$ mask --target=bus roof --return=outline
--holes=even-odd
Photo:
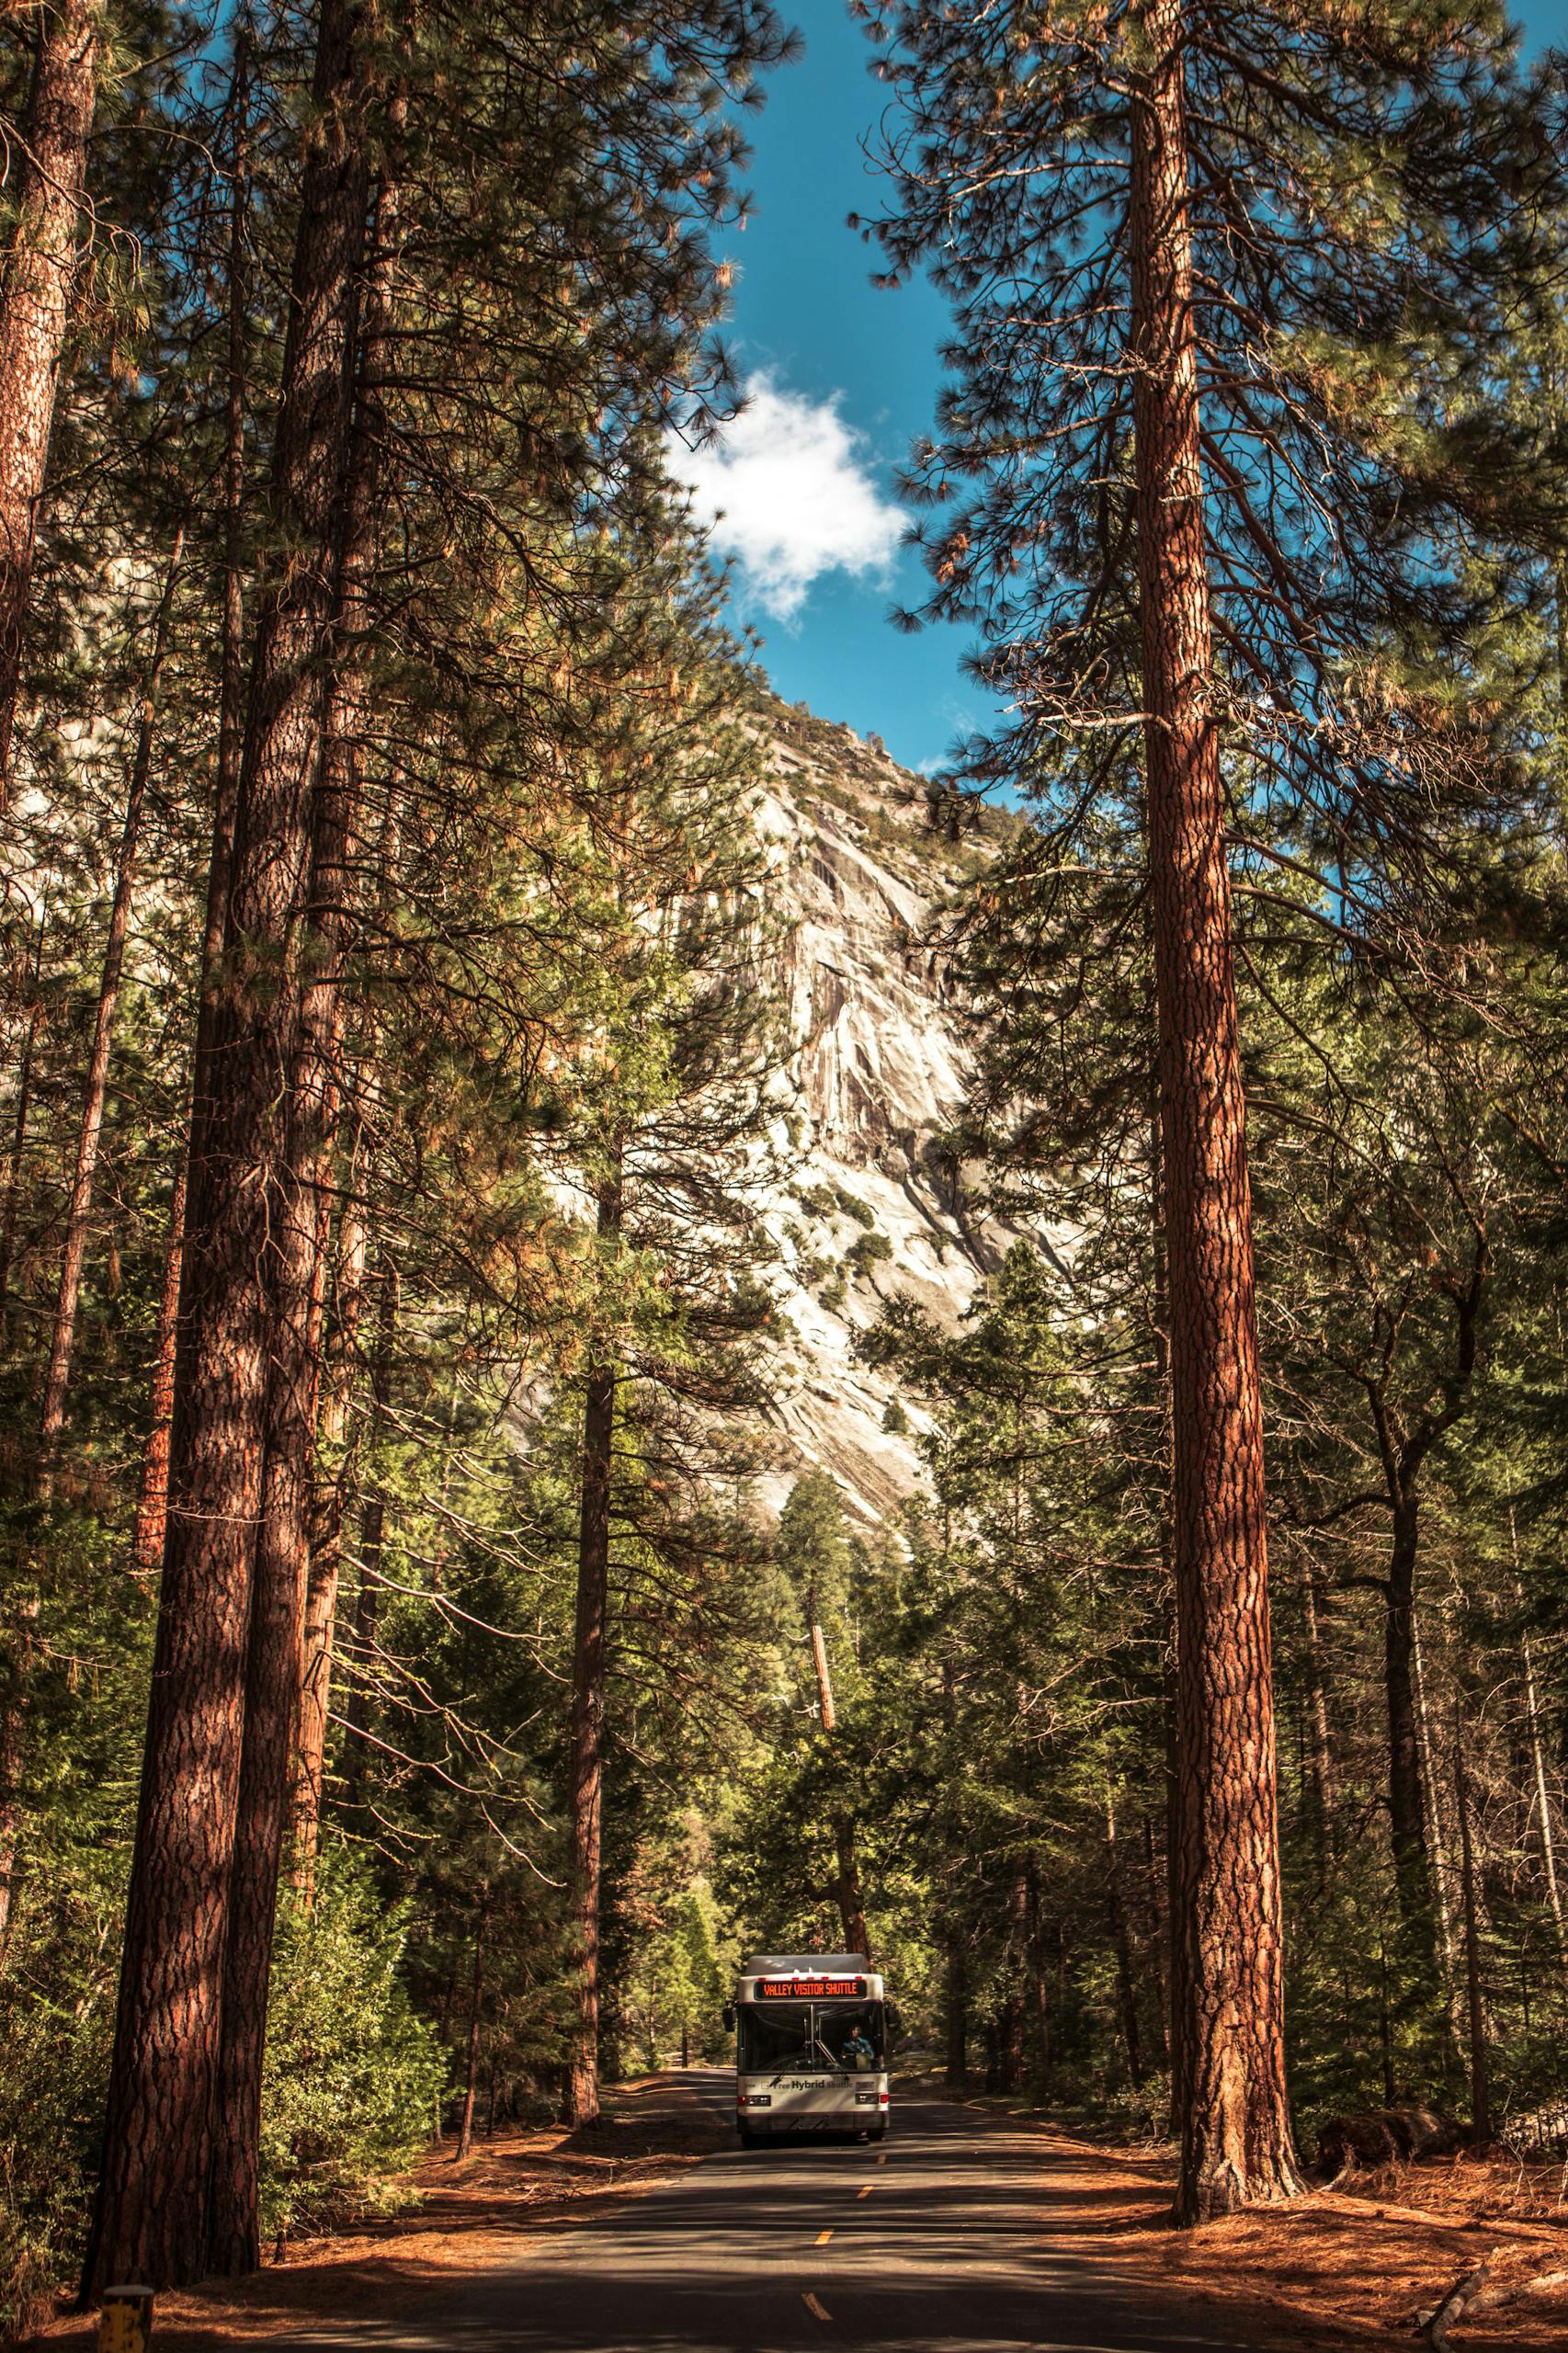
[[[857,1998],[880,2001],[885,1998],[884,1981],[861,1954],[828,1955],[814,1953],[802,1955],[750,1955],[742,1969],[736,1997],[743,2002],[764,2002],[784,1998],[809,1998],[819,1990],[825,1999]]]

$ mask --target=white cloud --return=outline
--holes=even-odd
[[[839,415],[839,394],[820,402],[779,389],[767,374],[757,374],[747,385],[747,405],[713,442],[695,451],[679,445],[671,453],[672,473],[693,488],[698,515],[711,519],[714,547],[737,560],[747,592],[762,608],[786,622],[798,614],[812,584],[824,574],[840,570],[860,576],[887,571],[904,529],[903,513],[882,496],[864,458],[865,437]]]

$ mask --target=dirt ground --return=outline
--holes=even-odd
[[[1527,2294],[1455,2323],[1449,2340],[1453,2348],[1517,2347],[1561,2353],[1568,2347],[1568,2168],[1465,2156],[1400,2165],[1290,2203],[1184,2231],[1171,2229],[1166,2216],[1176,2167],[1166,2152],[1108,2148],[1051,2128],[1047,2119],[999,2100],[972,2097],[964,2104],[1038,2129],[1047,2164],[1041,2229],[1054,2243],[1091,2249],[1119,2271],[1200,2302],[1222,2280],[1227,2311],[1256,2302],[1259,2347],[1414,2338],[1413,2314],[1429,2312],[1456,2282],[1490,2258],[1488,2287],[1511,2289],[1561,2271],[1562,2281],[1543,2293]]]
[[[229,2353],[297,2328],[336,2321],[415,2319],[422,2302],[440,2300],[451,2275],[519,2260],[538,2230],[595,2214],[669,2177],[731,2138],[723,2124],[679,2085],[656,2077],[617,2087],[605,2118],[593,2129],[571,2132],[553,2128],[494,2135],[459,2168],[450,2147],[434,2150],[410,2177],[416,2201],[403,2212],[325,2237],[290,2241],[281,2253],[269,2248],[263,2269],[252,2279],[158,2296],[153,2336],[158,2353]],[[21,2347],[21,2353],[83,2353],[96,2341],[93,2318],[65,2313]]]
[[[1222,2280],[1226,2311],[1256,2304],[1258,2347],[1354,2345],[1411,2334],[1411,2318],[1490,2255],[1493,2281],[1507,2285],[1568,2268],[1568,2171],[1463,2158],[1402,2167],[1284,2206],[1177,2233],[1166,2222],[1172,2166],[1164,2152],[1101,2147],[1004,2102],[971,2097],[969,2109],[1040,2135],[1042,2237],[1075,2248],[1176,2302],[1204,2302]],[[607,2118],[589,2132],[550,2129],[495,2136],[460,2169],[449,2151],[434,2151],[413,2177],[420,2203],[400,2215],[325,2238],[292,2243],[251,2280],[159,2297],[155,2331],[160,2353],[231,2353],[308,2324],[392,2318],[416,2325],[421,2303],[441,2298],[451,2274],[518,2260],[540,2228],[594,2215],[675,2174],[729,2140],[725,2121],[678,2083],[655,2077],[618,2088]],[[1454,2348],[1517,2347],[1524,2353],[1562,2353],[1568,2341],[1568,2279],[1560,2287],[1459,2323],[1449,2339]],[[67,2353],[92,2344],[93,2322],[67,2313],[29,2342],[34,2353]]]

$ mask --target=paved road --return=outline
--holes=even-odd
[[[402,2330],[377,2325],[290,2339],[291,2347],[417,2348],[424,2353],[785,2353],[785,2348],[887,2347],[904,2353],[991,2353],[1025,2347],[1036,2353],[1240,2353],[1256,2339],[1160,2306],[1146,2290],[1080,2248],[1053,2247],[1040,2211],[1041,2151],[1038,2138],[940,2101],[900,2098],[895,2086],[892,2131],[883,2146],[816,2144],[718,2154],[603,2220],[542,2234],[522,2265],[456,2282],[449,2302]],[[714,2074],[692,2077],[700,2097],[731,2114],[733,2079]]]

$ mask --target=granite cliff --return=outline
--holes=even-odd
[[[764,1215],[779,1254],[772,1282],[786,1324],[774,1383],[779,1465],[764,1490],[776,1506],[802,1469],[821,1465],[835,1474],[856,1516],[871,1523],[893,1514],[918,1480],[919,1405],[908,1397],[889,1415],[897,1384],[856,1361],[855,1340],[894,1292],[915,1298],[943,1324],[954,1323],[1012,1236],[965,1205],[962,1183],[939,1141],[964,1097],[965,1044],[962,999],[937,942],[938,909],[994,857],[1013,819],[986,814],[956,843],[934,822],[926,780],[898,767],[877,741],[815,719],[801,706],[765,706],[770,781],[757,812],[778,887],[774,913],[781,924],[795,1147],[790,1177],[767,1193]]]

